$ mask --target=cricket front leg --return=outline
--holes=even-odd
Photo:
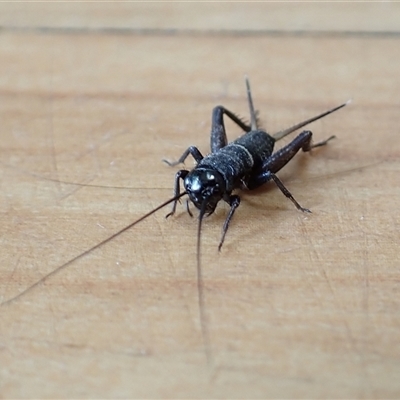
[[[222,232],[222,236],[218,247],[218,251],[220,251],[224,242],[227,231],[231,220],[236,209],[240,204],[240,197],[236,195],[233,195],[229,197],[229,199],[228,203],[229,203],[231,207],[223,226]]]
[[[204,158],[200,151],[199,151],[197,147],[193,146],[190,146],[182,155],[177,161],[171,162],[165,159],[161,160],[170,166],[175,166],[179,164],[184,162],[189,155],[193,155],[192,156],[198,164],[203,158]]]
[[[185,178],[189,172],[188,170],[179,170],[175,175],[174,193],[174,197],[178,196],[180,193],[180,179],[185,179]],[[175,213],[177,204],[177,202],[180,200],[178,199],[174,201],[173,204],[171,212],[166,215],[166,219],[167,218],[171,216]]]

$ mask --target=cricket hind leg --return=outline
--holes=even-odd
[[[224,114],[230,118],[234,122],[246,132],[250,132],[252,130],[257,130],[259,125],[258,114],[255,110],[253,104],[249,80],[247,76],[245,76],[245,80],[248,100],[250,115],[251,126],[245,123],[237,116],[222,106],[218,106],[213,109],[212,120],[212,125],[210,143],[211,152],[215,153],[228,144],[223,118]]]
[[[312,131],[303,131],[288,144],[282,148],[277,151],[265,160],[260,168],[261,171],[269,171],[275,173],[281,169],[297,154],[300,149],[304,152],[308,152],[315,148],[323,146],[327,144],[331,140],[335,138],[335,136],[332,136],[325,140],[314,144],[312,144]]]
[[[219,150],[223,147],[227,145],[227,138],[223,119],[223,115],[226,115],[234,122],[245,131],[247,132],[251,130],[251,127],[245,123],[238,117],[234,114],[222,106],[218,106],[214,108],[212,116],[211,143],[211,151],[215,152]],[[204,157],[196,146],[189,146],[185,151],[180,158],[176,161],[171,162],[165,159],[161,160],[170,166],[175,166],[184,162],[190,154],[198,164]]]
[[[247,185],[249,189],[254,189],[271,180],[275,181],[274,182],[285,196],[295,205],[298,210],[305,212],[312,213],[309,209],[302,207],[296,200],[290,192],[284,185],[282,181],[271,171],[266,171],[260,174]]]
[[[211,152],[214,153],[225,147],[228,143],[224,122],[223,117],[224,113],[228,117],[242,129],[246,132],[251,131],[251,126],[245,123],[237,116],[226,108],[222,106],[217,106],[213,109],[212,116],[212,123],[210,139],[210,144]]]
[[[325,140],[314,144],[312,144],[312,131],[303,131],[290,143],[266,159],[256,174],[248,178],[245,183],[248,189],[253,190],[271,180],[273,180],[278,187],[285,196],[292,201],[296,208],[304,212],[311,212],[310,210],[301,206],[295,199],[279,178],[274,174],[285,166],[301,148],[305,152],[311,151],[314,148],[324,146],[336,136],[332,136]]]

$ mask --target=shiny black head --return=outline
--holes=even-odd
[[[195,168],[184,178],[184,185],[185,189],[188,194],[190,199],[198,209],[202,208],[204,202],[206,201],[205,208],[205,213],[210,214],[214,212],[217,204],[222,198],[225,193],[225,183],[221,174],[214,170],[205,168]]]

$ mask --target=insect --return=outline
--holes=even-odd
[[[245,123],[238,116],[222,106],[218,106],[213,109],[210,143],[211,153],[204,157],[196,146],[190,146],[177,161],[171,162],[164,160],[169,166],[174,166],[184,162],[190,154],[196,162],[196,166],[190,171],[182,168],[175,174],[174,196],[127,226],[94,246],[58,267],[18,294],[0,304],[5,305],[13,302],[67,267],[74,262],[109,242],[159,210],[172,203],[172,209],[167,218],[175,213],[177,204],[181,197],[188,195],[189,200],[199,211],[199,219],[197,233],[197,281],[199,312],[203,339],[207,359],[210,360],[210,341],[208,333],[204,302],[200,254],[201,227],[204,216],[212,214],[215,210],[218,203],[222,200],[228,203],[230,208],[223,226],[218,249],[221,250],[231,220],[240,203],[240,197],[236,194],[231,194],[237,189],[255,189],[272,180],[286,197],[291,200],[298,209],[304,212],[311,212],[307,208],[303,208],[295,199],[276,174],[281,169],[291,160],[300,149],[307,152],[317,147],[326,145],[334,136],[312,145],[312,132],[307,130],[302,132],[288,144],[274,153],[274,143],[293,132],[346,106],[349,102],[344,103],[323,113],[299,123],[291,127],[271,135],[259,127],[258,119],[253,104],[249,81],[246,76],[246,84],[248,101],[250,112],[250,124]],[[224,116],[228,117],[245,132],[242,136],[228,144],[224,123]],[[180,183],[181,179],[185,190],[181,192]],[[187,212],[192,215],[187,201]]]
[[[180,180],[183,180],[185,191],[182,195],[187,194],[190,200],[200,211],[199,217],[198,244],[200,240],[201,223],[205,213],[209,215],[213,213],[219,201],[223,200],[230,205],[230,210],[223,225],[222,234],[218,249],[221,250],[231,220],[235,211],[240,204],[240,196],[231,193],[236,189],[246,189],[253,190],[272,180],[287,198],[293,202],[297,209],[310,213],[309,209],[302,207],[275,174],[289,162],[301,148],[306,153],[314,148],[326,145],[334,136],[312,145],[312,131],[303,131],[290,143],[275,153],[273,151],[275,142],[310,123],[338,110],[348,104],[348,102],[272,135],[259,128],[257,118],[252,99],[249,80],[245,77],[251,121],[251,126],[245,123],[233,113],[222,106],[218,106],[213,109],[210,144],[211,153],[204,158],[196,146],[190,146],[175,163],[164,160],[168,165],[173,166],[184,162],[190,154],[198,164],[190,171],[183,169],[176,172],[173,205],[172,210],[167,217],[175,213],[177,203],[180,196]],[[224,114],[247,133],[232,142],[228,143],[223,120]],[[188,214],[192,214],[187,206]]]

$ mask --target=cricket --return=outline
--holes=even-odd
[[[182,164],[190,154],[197,163],[192,170],[182,169],[176,173],[174,181],[174,196],[169,199],[125,227],[94,246],[76,256],[55,269],[13,297],[0,303],[1,306],[12,303],[73,263],[104,245],[166,206],[172,204],[172,210],[166,217],[172,216],[176,211],[177,204],[181,198],[187,195],[186,209],[190,216],[194,216],[189,207],[190,202],[199,210],[197,232],[197,291],[200,322],[205,352],[209,363],[211,359],[211,349],[204,303],[204,293],[201,263],[201,230],[204,216],[213,214],[220,200],[226,201],[230,208],[223,225],[218,250],[222,248],[232,218],[241,201],[239,194],[232,194],[237,190],[253,190],[272,180],[282,193],[302,212],[310,213],[310,210],[300,205],[276,174],[300,151],[308,152],[315,148],[324,146],[336,136],[331,136],[325,140],[312,144],[312,131],[304,130],[290,142],[274,153],[274,143],[295,131],[346,106],[349,101],[313,117],[271,135],[259,126],[258,114],[254,108],[249,80],[246,75],[245,80],[250,117],[250,123],[246,123],[239,116],[220,105],[213,108],[210,141],[210,153],[204,157],[196,146],[189,146],[178,160],[173,162],[162,160],[170,166]],[[229,118],[244,131],[243,135],[229,143],[224,124],[224,116]],[[184,191],[181,191],[181,179],[183,183]]]
[[[295,131],[346,106],[347,102],[314,117],[272,135],[259,128],[258,118],[253,104],[249,80],[245,77],[250,115],[250,126],[242,121],[238,116],[222,106],[216,106],[213,110],[210,143],[211,154],[204,157],[196,146],[190,146],[177,161],[171,162],[164,160],[169,166],[174,166],[184,162],[190,154],[198,164],[190,171],[183,169],[178,171],[175,176],[174,198],[170,199],[173,204],[172,210],[167,217],[175,213],[177,203],[180,197],[187,194],[191,202],[199,209],[198,242],[198,250],[200,241],[201,225],[204,215],[209,215],[214,212],[219,201],[223,200],[230,205],[230,209],[222,229],[222,236],[217,249],[221,250],[231,220],[240,203],[240,196],[231,193],[237,189],[253,190],[272,180],[286,197],[291,200],[299,211],[311,213],[309,209],[302,207],[275,174],[289,162],[301,148],[304,152],[308,152],[315,148],[325,145],[336,136],[330,136],[327,140],[312,144],[312,131],[303,131],[291,142],[273,154],[275,142]],[[245,134],[228,144],[223,118],[224,114],[244,130]],[[184,192],[180,193],[180,180],[183,180]],[[187,212],[192,215],[187,202]]]

